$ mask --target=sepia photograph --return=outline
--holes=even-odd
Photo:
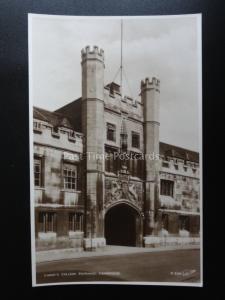
[[[29,82],[30,158],[30,194],[32,266],[32,286],[76,284],[107,284],[197,286],[203,286],[202,240],[203,236],[202,217],[202,35],[201,14],[149,16],[109,16],[101,17],[28,14]]]

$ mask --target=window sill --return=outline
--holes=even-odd
[[[73,237],[83,237],[83,231],[82,230],[78,230],[72,231],[71,229],[68,233],[68,236],[72,238]]]
[[[64,192],[75,193],[81,193],[81,191],[73,189],[63,189],[60,191]]]
[[[42,240],[44,240],[55,239],[56,237],[56,232],[38,232],[38,238]]]
[[[38,186],[34,186],[34,189],[37,190],[45,190],[45,187]]]

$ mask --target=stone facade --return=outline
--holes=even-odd
[[[195,152],[175,146],[166,144],[159,141],[160,122],[159,118],[160,102],[160,82],[157,78],[147,79],[141,82],[140,101],[121,94],[120,86],[113,82],[105,86],[104,77],[104,50],[87,47],[82,50],[81,60],[82,76],[82,97],[54,112],[50,112],[39,108],[34,108],[34,188],[36,244],[37,250],[59,248],[74,248],[78,250],[101,247],[110,244],[148,247],[165,244],[199,243],[200,217],[199,155]]]

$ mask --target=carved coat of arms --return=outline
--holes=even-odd
[[[126,181],[122,181],[117,179],[111,181],[110,188],[111,186],[110,190],[108,187],[106,194],[106,200],[105,202],[106,206],[111,204],[122,199],[128,200],[139,207],[141,207],[142,201],[142,183],[138,183]]]

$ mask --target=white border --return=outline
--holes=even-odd
[[[32,287],[46,286],[67,285],[105,285],[103,284],[112,285],[143,285],[166,286],[176,286],[203,287],[203,162],[202,139],[202,13],[195,14],[175,15],[141,16],[76,16],[54,15],[35,14],[29,13],[28,16],[28,48],[29,70],[29,126],[30,170],[30,200],[31,244],[32,270]],[[35,243],[35,220],[34,193],[33,161],[33,93],[32,86],[33,86],[32,77],[32,19],[36,17],[40,18],[63,19],[87,19],[85,18],[94,19],[147,19],[151,18],[155,19],[182,18],[194,17],[197,19],[198,57],[198,83],[199,91],[198,89],[199,119],[199,146],[200,174],[199,178],[200,182],[200,239],[200,282],[198,283],[165,282],[137,282],[101,281],[64,282],[56,283],[52,283],[36,284],[36,266]]]
[[[203,140],[202,129],[203,131],[202,125],[203,127],[202,118],[202,14],[198,14],[197,17],[197,29],[198,35],[197,33],[198,42],[197,40],[198,48],[198,94],[199,114],[198,118],[199,124],[199,159],[200,165],[199,163],[200,169],[199,167],[200,175],[199,173],[200,187],[200,280],[202,288],[203,286],[203,147],[203,143],[202,138]]]
[[[35,216],[34,195],[34,182],[33,161],[33,92],[32,88],[33,84],[32,79],[31,73],[32,75],[32,18],[32,14],[28,14],[28,51],[29,69],[28,74],[29,72],[29,142],[30,154],[29,152],[30,160],[30,207],[31,229],[31,247],[32,269],[32,287],[36,286],[36,258],[35,251],[36,253],[35,246]]]

